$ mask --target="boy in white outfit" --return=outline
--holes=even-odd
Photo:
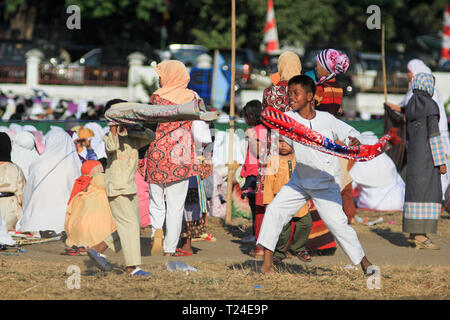
[[[290,180],[280,191],[266,209],[257,244],[264,248],[264,262],[261,268],[262,272],[268,274],[273,273],[272,261],[274,250],[283,227],[311,197],[322,219],[353,264],[360,264],[365,274],[371,264],[367,259],[355,231],[348,224],[347,218],[342,208],[342,198],[340,192],[340,184],[341,178],[339,161],[337,157],[318,151],[287,138],[283,137],[294,149],[296,160],[295,170]],[[340,140],[350,145],[360,145],[359,141],[353,137],[360,134],[355,129],[326,112],[313,110],[312,103],[315,93],[315,85],[313,80],[307,76],[299,75],[290,79],[288,85],[289,104],[292,110],[285,114],[302,124],[327,137]]]

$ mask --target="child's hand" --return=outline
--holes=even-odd
[[[110,128],[110,132],[114,135],[118,134],[117,133],[117,125],[111,125],[109,126]]]
[[[350,144],[348,145],[353,146],[357,146],[361,144],[359,140],[357,138],[351,137],[349,135],[348,139],[349,137]]]
[[[443,175],[447,173],[446,165],[444,164],[445,165],[441,165],[440,168],[440,174]]]

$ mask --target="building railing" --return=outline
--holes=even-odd
[[[26,65],[21,65],[17,66],[13,65],[0,65],[0,83],[26,83]]]
[[[42,84],[67,85],[80,85],[103,86],[115,86],[126,87],[128,84],[128,68],[124,67],[95,67],[73,66],[57,66],[41,65],[40,70],[39,83]]]
[[[365,71],[367,72],[356,74],[358,73],[349,73],[348,76],[350,76],[352,80],[353,86],[359,90],[359,92],[374,93],[384,93],[384,86],[382,74],[381,72],[371,71]],[[398,73],[387,74],[386,79],[387,91],[390,93],[403,93],[408,91],[409,82],[407,74]]]

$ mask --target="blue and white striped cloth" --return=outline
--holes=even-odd
[[[404,218],[409,219],[415,219],[419,220],[424,219],[431,219],[435,220],[439,219],[440,214],[441,210],[441,203],[432,203],[410,202],[404,202]]]
[[[444,147],[442,143],[440,135],[429,138],[429,139],[432,155],[434,163],[434,166],[440,166],[446,164],[447,162],[445,154]]]

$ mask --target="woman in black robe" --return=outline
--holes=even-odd
[[[440,249],[427,237],[427,233],[436,233],[441,210],[442,192],[440,174],[446,174],[446,159],[439,131],[439,107],[432,99],[435,83],[434,77],[427,73],[419,73],[413,77],[411,84],[413,95],[406,107],[405,111],[407,135],[407,152],[408,164],[406,174],[405,202],[403,212],[403,232],[410,233],[409,241],[412,247],[428,249]]]

